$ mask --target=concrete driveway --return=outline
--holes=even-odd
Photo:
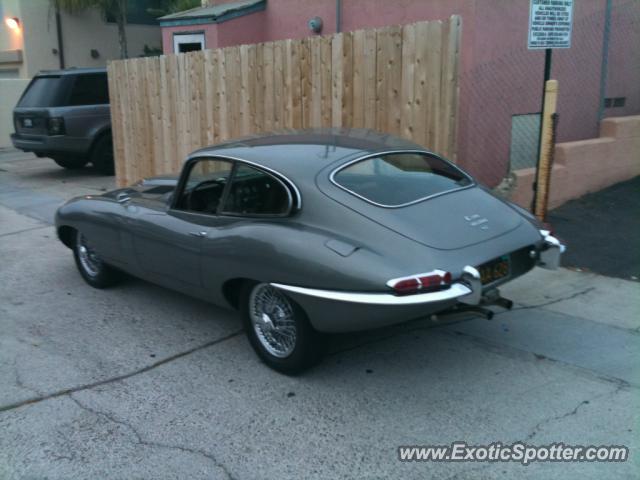
[[[131,278],[116,288],[100,291],[85,285],[76,271],[71,252],[58,242],[49,221],[57,203],[75,194],[94,193],[112,186],[113,178],[62,170],[50,161],[8,151],[0,155],[0,474],[0,479],[187,478],[217,479],[436,478],[637,478],[639,470],[640,284],[571,270],[535,271],[502,290],[518,304],[512,312],[498,314],[492,321],[464,318],[442,322],[425,320],[372,332],[334,337],[329,355],[321,365],[300,377],[285,377],[261,365],[247,343],[234,313]],[[627,445],[631,456],[625,463],[538,463],[526,466],[515,463],[405,463],[398,461],[397,446],[444,444],[462,440],[470,444],[526,442],[530,444]]]

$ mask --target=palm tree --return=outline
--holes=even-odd
[[[63,10],[71,13],[75,13],[90,8],[99,8],[104,12],[110,12],[115,18],[118,30],[119,43],[120,47],[120,57],[123,59],[128,57],[127,41],[125,28],[127,20],[127,14],[128,0],[52,0],[56,11]]]

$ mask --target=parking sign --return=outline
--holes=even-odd
[[[573,0],[530,0],[530,12],[528,38],[528,49],[545,49],[570,48],[571,44],[571,39],[573,15]]]

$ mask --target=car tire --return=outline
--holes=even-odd
[[[244,325],[250,344],[263,362],[276,371],[290,375],[299,373],[313,366],[321,360],[326,345],[325,336],[313,329],[304,310],[280,290],[267,283],[248,282],[243,285],[240,300],[240,308]]]
[[[53,159],[56,164],[66,169],[74,170],[84,168],[88,161],[86,158],[72,157],[62,158],[58,157],[54,157]]]
[[[91,150],[91,162],[96,170],[105,175],[114,175],[115,171],[112,137],[110,134],[104,134],[97,139]]]
[[[91,247],[90,244],[81,232],[76,231],[74,237],[73,248],[74,258],[78,269],[82,277],[90,286],[100,289],[114,285],[120,281],[122,277],[121,272],[108,265],[102,260],[99,257]]]

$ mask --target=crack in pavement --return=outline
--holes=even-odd
[[[479,337],[457,330],[453,330],[449,331],[443,330],[444,334],[461,336],[466,338],[477,346],[498,355],[506,356],[508,352],[515,352],[524,358],[528,358],[532,361],[543,361],[557,364],[582,372],[590,377],[605,382],[610,383],[627,388],[640,388],[639,384],[630,383],[626,380],[611,376],[602,373],[577,364],[570,363],[566,361],[544,355],[514,346],[491,341],[485,338]]]
[[[52,226],[50,225],[40,225],[42,226],[38,226],[27,228],[28,229],[19,230],[14,232],[10,232],[3,234],[0,235],[0,239],[8,236],[17,235],[23,233],[45,228],[49,228]]]
[[[612,391],[596,395],[580,402],[571,410],[563,414],[544,419],[539,422],[535,425],[530,433],[526,436],[524,440],[516,440],[511,442],[511,444],[520,442],[524,443],[534,438],[543,426],[549,423],[569,417],[577,414],[581,407],[590,403],[595,400],[616,395],[627,387],[627,385],[621,383]],[[460,478],[468,478],[467,475],[471,473],[476,473],[494,466],[495,462],[487,462],[482,465],[473,467],[460,471],[445,479],[446,480],[454,480]],[[505,443],[507,446],[509,443]]]
[[[539,432],[541,428],[545,425],[555,421],[564,419],[577,414],[580,408],[591,403],[592,401],[607,397],[613,397],[628,386],[622,382],[613,390],[614,391],[596,395],[580,402],[571,410],[563,414],[544,419],[537,423],[529,434],[525,437],[525,441],[533,439]]]
[[[567,301],[586,294],[596,289],[595,287],[590,287],[583,290],[567,296],[566,297],[562,297],[539,304],[529,305],[522,305],[503,312],[496,313],[496,315],[505,313],[511,311],[524,310],[528,309],[543,308],[547,306]]]
[[[204,349],[220,344],[241,334],[244,331],[241,329],[220,338],[205,343],[182,352],[169,356],[154,363],[128,373],[87,384],[61,390],[49,394],[43,395],[6,405],[0,406],[0,413],[16,409],[28,405],[39,403],[43,401],[63,396],[120,381],[145,373],[161,366],[179,359]]]
[[[27,390],[39,396],[43,395],[36,389],[27,385],[22,379],[21,373],[20,373],[16,358],[14,358],[13,365],[15,379],[15,383],[20,389]]]
[[[440,321],[436,324],[403,329],[380,337],[366,340],[355,345],[336,350],[328,353],[327,356],[333,356],[387,340],[401,335],[418,331],[423,331],[436,328],[452,326],[460,323],[464,323],[481,317],[479,315],[467,312],[458,312],[452,311],[451,315],[465,316],[457,320],[446,322],[447,314],[434,314],[445,321]],[[590,292],[596,287],[590,287],[586,289],[567,296],[555,299],[541,304],[529,305],[524,305],[507,310],[494,312],[494,316],[502,315],[513,311],[540,308],[572,299]],[[422,318],[414,321],[423,321],[426,319]],[[410,324],[411,321],[405,324]]]
[[[146,440],[142,436],[134,426],[124,420],[119,420],[112,415],[103,411],[97,410],[84,404],[73,395],[73,393],[69,393],[68,396],[75,404],[83,410],[88,412],[96,416],[102,417],[113,423],[124,426],[134,435],[136,439],[135,444],[155,448],[175,450],[200,456],[205,458],[212,462],[215,467],[223,471],[228,480],[234,480],[234,478],[228,470],[226,466],[220,462],[211,454],[199,449],[195,449],[179,445],[172,445]]]

